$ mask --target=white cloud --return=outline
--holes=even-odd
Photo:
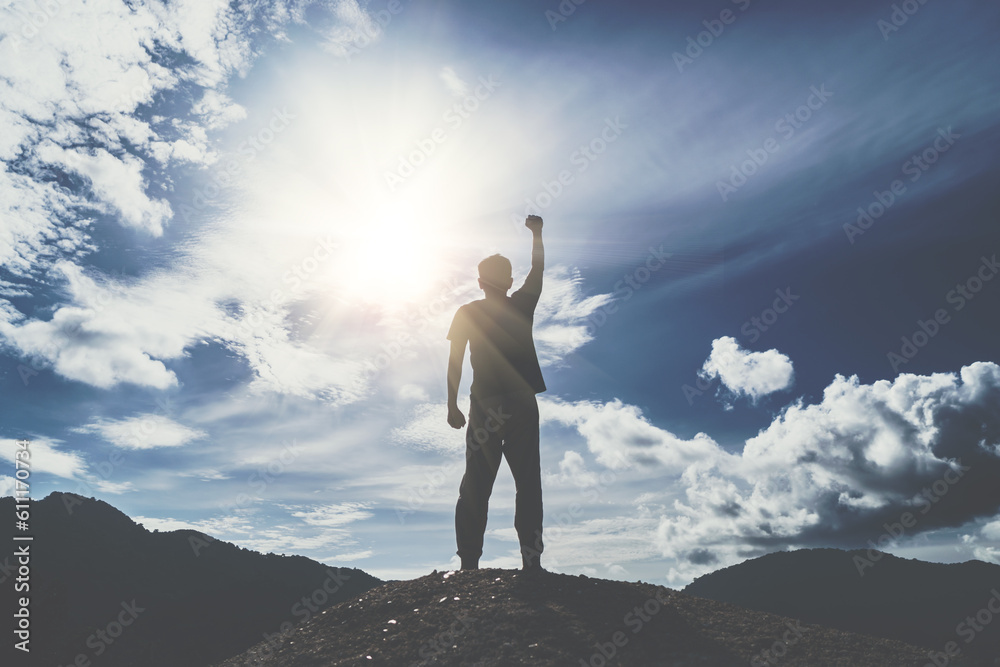
[[[336,56],[349,58],[360,50],[380,40],[382,35],[382,28],[365,9],[360,6],[358,0],[333,0],[333,13],[339,21],[336,25],[328,29],[325,34],[326,40],[323,45],[325,49]]]
[[[287,516],[280,517],[278,525],[267,524],[265,517],[257,516],[255,511],[245,511],[239,514],[231,514],[193,521],[164,517],[137,516],[133,519],[150,530],[170,531],[184,529],[199,531],[217,539],[228,541],[264,553],[300,553],[334,548],[348,549],[355,559],[364,558],[357,542],[342,526],[371,516],[360,503],[344,503],[317,507],[311,510],[302,510],[290,512],[298,521],[289,521]],[[294,510],[294,506],[280,506],[286,510]]]
[[[406,384],[399,388],[397,395],[401,400],[409,402],[422,402],[426,403],[430,400],[430,396],[425,388],[421,386],[413,384]]]
[[[288,554],[327,549],[334,547],[355,549],[358,545],[356,540],[346,531],[326,529],[322,531],[311,534],[295,531],[290,535],[287,528],[281,527],[270,529],[261,529],[257,526],[245,536],[237,536],[231,540],[241,546],[265,553],[281,553]]]
[[[205,432],[181,424],[165,416],[156,414],[146,414],[120,420],[99,420],[77,429],[80,432],[96,433],[112,444],[125,449],[149,449],[165,447],[179,447],[208,436]]]
[[[216,90],[208,89],[204,93],[201,99],[193,105],[192,112],[202,118],[206,127],[210,129],[216,129],[247,118],[247,110],[242,106],[233,102],[226,94]]]
[[[1000,470],[1000,457],[977,446],[983,437],[996,439],[1000,432],[1000,365],[980,362],[963,368],[959,374],[907,375],[869,385],[839,375],[826,389],[821,402],[814,405],[793,404],[756,436],[747,441],[740,458],[713,466],[691,467],[680,477],[686,498],[661,518],[659,541],[665,555],[679,559],[678,572],[697,573],[705,553],[721,562],[735,562],[741,553],[831,542],[866,546],[868,539],[876,543],[885,531],[883,523],[899,521],[905,511],[918,518],[906,537],[994,515],[1000,500],[992,491],[993,479]],[[920,494],[936,485],[940,494],[933,504]]]
[[[82,454],[76,451],[64,450],[60,441],[46,438],[32,438],[28,449],[30,457],[30,467],[32,474],[45,473],[69,480],[85,478],[87,466]],[[16,440],[6,439],[0,441],[0,456],[14,465],[15,460],[15,453],[19,448],[16,444]]]
[[[728,456],[715,441],[700,432],[688,441],[650,423],[637,407],[624,404],[618,399],[605,403],[582,401],[571,403],[542,395],[538,398],[541,423],[557,423],[574,427],[585,440],[588,448],[602,465],[615,470],[620,470],[636,465],[648,466],[652,465],[663,466],[669,471],[680,472],[695,464],[707,461],[714,463],[725,460]],[[567,463],[572,468],[572,460]]]
[[[592,339],[587,326],[589,316],[612,300],[612,294],[584,295],[582,276],[578,270],[560,265],[546,269],[542,294],[536,307],[533,334],[539,361],[542,366],[557,364],[567,355],[577,350]]]
[[[457,97],[463,97],[467,95],[469,90],[468,84],[458,75],[452,67],[446,65],[440,72],[440,76],[450,93]]]
[[[993,547],[981,545],[977,545],[973,547],[973,554],[976,559],[986,562],[1000,564],[1000,547]]]
[[[231,479],[231,475],[226,474],[218,470],[208,468],[185,471],[176,471],[172,473],[182,477],[191,477],[196,478],[202,481],[218,481]]]
[[[174,373],[168,370],[162,360],[180,357],[199,331],[197,326],[210,327],[221,318],[214,304],[192,299],[189,284],[180,281],[165,285],[154,278],[137,284],[105,279],[99,282],[70,262],[59,262],[54,268],[65,277],[67,295],[71,304],[58,307],[49,320],[32,319],[17,323],[0,319],[0,335],[25,355],[47,363],[62,376],[104,388],[127,382],[163,389],[177,383]]]
[[[235,516],[217,517],[194,521],[181,520],[172,518],[160,518],[137,515],[132,517],[135,522],[141,524],[148,530],[170,531],[179,530],[195,530],[220,539],[222,535],[229,535],[237,533],[249,533],[253,531],[254,525],[245,517]]]
[[[982,561],[1000,564],[1000,519],[995,519],[979,526],[978,533],[969,533],[960,535],[962,545],[971,552],[974,558]]]
[[[16,479],[12,476],[4,475],[0,477],[0,497],[13,496],[16,488]]]
[[[106,389],[124,382],[161,389],[177,385],[177,377],[165,364],[185,356],[187,348],[201,341],[220,342],[246,359],[254,374],[250,387],[253,392],[285,394],[340,404],[355,401],[367,394],[370,372],[361,353],[344,354],[342,345],[329,338],[295,339],[290,318],[294,300],[290,294],[286,303],[276,304],[259,296],[268,286],[283,283],[258,267],[239,274],[210,243],[207,270],[193,270],[185,263],[171,270],[152,273],[139,280],[114,279],[88,274],[70,262],[59,262],[54,269],[64,277],[68,304],[59,306],[48,320],[23,318],[15,312],[0,312],[0,335],[23,355],[45,364],[64,377]],[[235,301],[246,305],[236,317],[224,311],[220,303]],[[374,350],[380,339],[372,337],[360,343]]]
[[[314,347],[308,342],[290,340],[290,333],[282,320],[273,326],[259,327],[254,334],[241,336],[232,341],[231,346],[242,353],[255,371],[257,376],[250,386],[251,391],[281,393],[307,398],[319,398],[336,404],[356,401],[367,392],[367,370],[362,362],[352,359],[338,358]]]
[[[92,477],[89,482],[97,491],[114,495],[118,495],[136,490],[135,484],[128,482],[113,482],[103,479]]]
[[[370,549],[364,550],[337,554],[326,558],[321,558],[320,561],[333,565],[341,565],[345,563],[367,559],[374,555],[374,551]]]
[[[326,505],[307,510],[292,511],[291,515],[312,526],[331,527],[339,527],[374,516],[372,512],[368,511],[368,504],[355,502],[342,503]]]
[[[158,130],[134,115],[138,105],[152,102],[154,94],[190,84],[219,85],[230,73],[244,69],[250,58],[248,38],[235,31],[238,11],[223,0],[207,2],[127,4],[118,0],[62,0],[43,21],[31,22],[16,5],[0,9],[0,127],[0,157],[4,162],[0,175],[0,197],[11,209],[4,218],[14,220],[0,252],[3,264],[13,263],[20,274],[45,268],[47,258],[87,249],[87,210],[112,213],[119,222],[157,236],[172,215],[167,201],[149,196],[142,170],[152,140],[172,142],[170,125]],[[90,183],[89,193],[56,190],[52,170],[78,175]],[[169,49],[190,59],[189,67],[170,70],[158,63],[153,54]],[[46,247],[62,237],[62,254]]]
[[[97,214],[156,237],[173,216],[168,202],[150,191],[168,193],[171,185],[160,178],[151,184],[148,160],[208,164],[214,159],[204,127],[181,118],[185,111],[170,110],[174,120],[139,113],[138,106],[154,104],[154,96],[189,89],[205,89],[190,112],[212,130],[241,117],[240,109],[212,87],[221,87],[231,74],[245,71],[252,58],[250,19],[280,16],[280,8],[265,17],[255,16],[260,9],[219,0],[173,3],[125,3],[120,0],[65,0],[45,6],[44,20],[27,19],[22,6],[0,8],[0,217],[0,262],[21,280],[65,278],[70,304],[57,306],[50,319],[27,319],[6,301],[0,301],[0,338],[22,355],[48,365],[65,377],[106,388],[124,381],[163,389],[177,382],[162,360],[179,357],[198,331],[177,331],[192,322],[211,323],[198,303],[190,316],[175,318],[171,308],[157,311],[147,292],[127,295],[125,286],[86,277],[75,263],[96,249],[89,236]],[[168,69],[157,61],[168,53],[186,64]],[[13,283],[3,291],[17,293]]]
[[[249,65],[252,55],[246,23],[250,16],[241,13],[246,10],[233,5],[229,0],[180,0],[165,6],[151,5],[151,9],[160,21],[162,32],[157,36],[177,50],[187,52],[194,60],[194,65],[188,73],[200,86],[214,87],[223,82],[234,72],[243,73]]]
[[[982,527],[980,534],[986,539],[998,542],[1000,542],[1000,519],[996,519]]]
[[[617,576],[623,563],[656,559],[660,554],[656,543],[657,517],[640,510],[630,515],[602,517],[597,519],[583,518],[558,524],[556,517],[547,517],[545,531],[545,548],[542,560],[545,567],[560,571],[576,572],[583,566],[598,564],[602,567],[604,576]],[[517,567],[520,561],[516,531],[512,526],[489,530],[488,535],[503,539],[511,544],[511,553],[509,559],[504,561],[503,567]]]
[[[775,392],[789,389],[793,382],[794,373],[792,363],[788,357],[773,349],[763,352],[753,352],[742,349],[734,338],[726,336],[713,341],[711,354],[704,364],[699,374],[706,379],[719,378],[725,387],[737,396],[744,395],[756,401],[760,398]]]
[[[588,470],[584,458],[577,452],[573,450],[566,450],[558,465],[559,473],[546,476],[546,481],[550,484],[580,488],[593,487],[597,486],[599,482],[599,475],[595,472]]]
[[[413,408],[404,424],[392,430],[390,437],[394,442],[413,448],[449,454],[460,454],[464,452],[464,431],[456,430],[446,423],[447,405],[443,403],[426,403],[418,405]],[[468,411],[466,405],[461,406],[467,417]]]
[[[162,235],[164,222],[172,215],[169,204],[163,199],[152,200],[145,194],[146,184],[141,173],[144,162],[132,155],[117,157],[101,148],[85,151],[77,149],[65,149],[52,144],[44,144],[36,149],[36,155],[49,165],[57,165],[88,180],[98,202],[106,202],[113,211],[118,213],[125,225],[145,231],[154,236]]]

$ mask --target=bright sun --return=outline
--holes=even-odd
[[[433,67],[415,67],[420,75],[404,84],[363,75],[365,68],[332,72],[306,67],[282,92],[308,110],[246,168],[255,175],[242,181],[250,185],[244,204],[248,218],[273,222],[273,246],[260,249],[276,258],[279,269],[311,252],[317,237],[334,240],[338,249],[307,276],[314,289],[346,305],[374,305],[392,310],[426,302],[468,258],[491,244],[483,238],[503,226],[483,223],[484,210],[495,210],[497,197],[490,186],[507,178],[506,146],[492,143],[495,132],[485,133],[487,118],[482,116],[478,126],[469,121],[455,128],[442,115],[456,103]],[[401,183],[386,180],[404,157],[412,155],[428,133],[447,138],[435,144],[434,153]],[[317,80],[327,80],[326,86],[315,86]]]
[[[359,222],[350,228],[342,230],[341,252],[333,270],[332,283],[343,289],[346,300],[375,303],[386,306],[407,302],[420,297],[445,276],[440,239],[437,233],[439,226],[428,220],[408,214],[397,209],[383,211],[371,220]]]

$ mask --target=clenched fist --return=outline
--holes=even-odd
[[[455,429],[459,429],[466,425],[466,421],[465,416],[457,406],[449,406],[447,421],[450,426]]]

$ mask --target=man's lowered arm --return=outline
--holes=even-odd
[[[453,340],[451,344],[448,366],[447,377],[448,407],[448,415],[447,420],[449,425],[456,429],[461,429],[465,425],[466,420],[457,403],[457,395],[462,373],[466,344],[465,340]]]

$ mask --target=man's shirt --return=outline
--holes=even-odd
[[[532,269],[522,288],[498,301],[483,299],[463,305],[457,311],[447,336],[449,340],[463,344],[468,341],[473,372],[472,395],[480,398],[518,393],[540,393],[546,390],[532,336],[533,315],[541,290],[541,270]]]

